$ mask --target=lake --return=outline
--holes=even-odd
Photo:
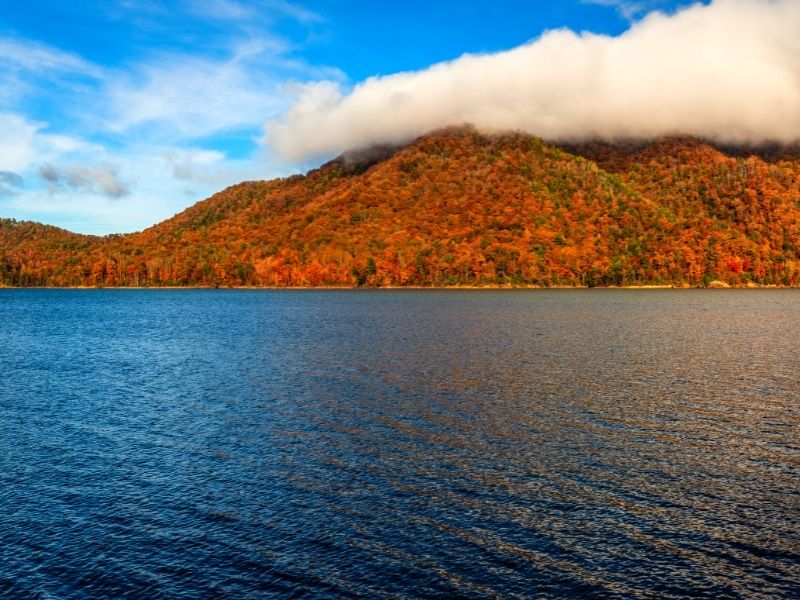
[[[308,598],[679,597],[797,597],[800,578],[800,290],[275,291],[201,290],[0,290],[0,596],[11,598]]]

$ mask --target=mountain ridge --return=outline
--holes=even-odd
[[[384,147],[348,153],[304,174],[270,181],[239,182],[141,232],[94,237],[29,222],[0,221],[0,283],[9,286],[197,286],[312,287],[517,285],[522,286],[630,286],[651,285],[706,286],[715,280],[731,285],[800,285],[800,155],[791,147],[733,151],[684,135],[646,142],[553,144],[526,134],[511,132],[487,136],[465,126],[436,131],[400,147]]]

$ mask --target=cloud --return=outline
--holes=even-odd
[[[137,230],[169,217],[222,188],[242,180],[278,177],[297,171],[295,166],[265,160],[260,140],[264,120],[278,117],[289,105],[281,90],[286,80],[344,79],[338,70],[306,64],[294,42],[305,43],[307,33],[323,19],[291,0],[179,0],[169,3],[152,0],[121,0],[109,3],[68,3],[63,7],[64,23],[81,22],[86,30],[79,46],[55,47],[55,41],[75,42],[52,36],[38,40],[0,31],[0,196],[0,216],[43,221],[87,233],[104,233]],[[15,187],[11,173],[23,178],[26,185]]]
[[[37,162],[51,160],[56,157],[72,153],[90,151],[92,145],[73,137],[47,133],[45,124],[29,120],[23,116],[11,113],[0,113],[0,130],[4,134],[0,138],[0,170],[5,171],[23,172]]]
[[[39,176],[55,189],[67,187],[75,190],[99,194],[115,199],[120,198],[130,193],[129,186],[120,179],[115,169],[108,167],[101,167],[91,168],[83,166],[71,166],[58,168],[50,164],[45,164],[39,170]]]
[[[8,69],[10,68],[40,73],[47,72],[64,72],[98,78],[102,76],[102,69],[77,55],[50,46],[39,42],[8,37],[1,37],[0,42],[0,55],[3,59],[3,68]]]
[[[486,130],[522,130],[550,139],[615,138],[650,138],[673,133],[686,133],[728,142],[797,141],[800,135],[800,3],[795,0],[716,0],[709,5],[695,5],[670,15],[654,12],[617,37],[558,30],[511,51],[482,55],[469,55],[419,71],[368,79],[347,93],[338,83],[322,81],[296,88],[294,105],[280,120],[267,122],[265,142],[289,160],[328,156],[350,149],[376,144],[399,143],[440,127],[469,123]]]
[[[27,167],[34,152],[35,139],[41,126],[17,115],[6,113],[0,113],[0,131],[4,132],[0,140],[0,170],[21,171]]]
[[[262,0],[257,7],[233,0],[192,0],[186,4],[188,9],[191,13],[222,20],[237,21],[254,21],[273,18],[277,16],[287,17],[303,24],[319,22],[323,20],[319,14],[300,5],[286,0]]]
[[[580,0],[585,4],[592,4],[614,8],[626,19],[631,20],[647,12],[668,7],[670,3],[669,0]]]
[[[224,161],[225,157],[221,152],[209,150],[183,149],[171,149],[163,152],[163,158],[171,165],[173,176],[177,179],[190,182],[208,182],[209,178],[214,179],[212,167]]]
[[[138,230],[169,217],[195,202],[237,181],[282,176],[293,170],[284,165],[265,163],[258,141],[263,119],[279,115],[287,105],[279,90],[287,74],[303,77],[338,77],[332,69],[315,69],[292,57],[289,45],[279,37],[263,33],[258,36],[239,35],[235,43],[197,55],[159,49],[125,65],[94,71],[88,62],[69,53],[36,54],[36,49],[46,47],[34,41],[16,41],[14,61],[0,64],[0,172],[16,173],[25,179],[26,187],[17,189],[0,179],[0,216],[44,221],[85,233],[128,232]],[[25,49],[33,49],[33,55],[25,58]]]
[[[270,10],[278,13],[304,24],[318,23],[324,21],[324,18],[318,13],[304,7],[299,4],[285,0],[268,0],[264,6]]]
[[[282,91],[285,81],[294,77],[343,79],[342,73],[335,68],[313,67],[290,55],[289,45],[279,37],[261,36],[242,39],[227,49],[223,57],[197,56],[182,54],[160,54],[134,67],[127,73],[108,79],[101,93],[105,103],[102,119],[106,130],[123,136],[148,136],[150,140],[160,143],[173,143],[177,140],[198,140],[223,132],[251,130],[253,139],[257,139],[259,130],[265,119],[278,117],[287,108],[288,102]]]
[[[254,146],[258,145],[258,132],[265,119],[274,118],[286,109],[287,103],[280,90],[287,79],[343,78],[336,69],[313,67],[295,56],[292,42],[275,31],[275,21],[288,19],[307,27],[322,20],[320,15],[288,0],[261,0],[254,2],[235,0],[183,0],[167,5],[149,0],[127,0],[115,9],[128,17],[135,14],[147,23],[146,32],[170,31],[179,23],[178,31],[168,37],[181,42],[175,45],[154,40],[153,49],[121,69],[108,69],[98,91],[98,111],[87,119],[87,127],[97,126],[98,120],[106,131],[116,136],[147,138],[158,144],[172,144],[179,140],[193,142],[224,132],[248,130],[248,141]]]
[[[0,171],[0,196],[7,196],[15,193],[24,186],[24,181],[22,177],[16,173],[8,171]]]
[[[289,73],[313,73],[304,64],[283,57],[288,48],[277,38],[261,37],[241,41],[223,58],[201,57],[175,54],[157,56],[124,76],[109,80],[104,92],[107,102],[106,128],[118,134],[125,134],[150,128],[155,140],[198,139],[223,131],[257,127],[269,115],[278,115],[286,108],[286,101],[280,93],[283,77]]]
[[[15,173],[7,171],[0,171],[0,183],[3,184],[10,185],[14,187],[21,187],[24,182],[23,178],[19,175]]]
[[[7,37],[0,37],[0,106],[13,107],[24,103],[26,97],[37,95],[42,86],[50,87],[53,96],[63,97],[66,88],[82,89],[104,77],[104,70],[75,54],[58,49],[36,41]],[[37,104],[42,104],[42,98],[38,97]]]
[[[251,7],[233,0],[195,0],[187,4],[190,11],[201,15],[224,20],[232,20],[234,21],[254,18],[255,10]]]

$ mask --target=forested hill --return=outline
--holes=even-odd
[[[0,219],[0,283],[13,286],[426,286],[499,284],[552,286],[673,285],[703,286],[717,279],[732,285],[763,284],[800,285],[800,152],[795,148],[769,148],[755,152],[717,148],[694,138],[671,138],[640,145],[586,144],[558,147],[522,133],[487,137],[465,127],[429,134],[400,149],[369,152],[339,158],[306,175],[268,182],[246,182],[229,188],[140,233],[102,237],[85,236],[38,224]]]

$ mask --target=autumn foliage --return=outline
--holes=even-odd
[[[467,128],[437,131],[402,148],[342,157],[306,175],[268,182],[247,182],[232,187],[141,233],[101,237],[83,236],[40,224],[0,220],[0,283],[15,286],[334,286],[554,285],[591,286],[664,284],[702,286],[716,279],[735,285],[757,284],[800,285],[800,153],[788,148],[753,151],[721,150],[694,138],[671,138],[644,145],[585,144],[561,148],[524,134],[485,136]]]

